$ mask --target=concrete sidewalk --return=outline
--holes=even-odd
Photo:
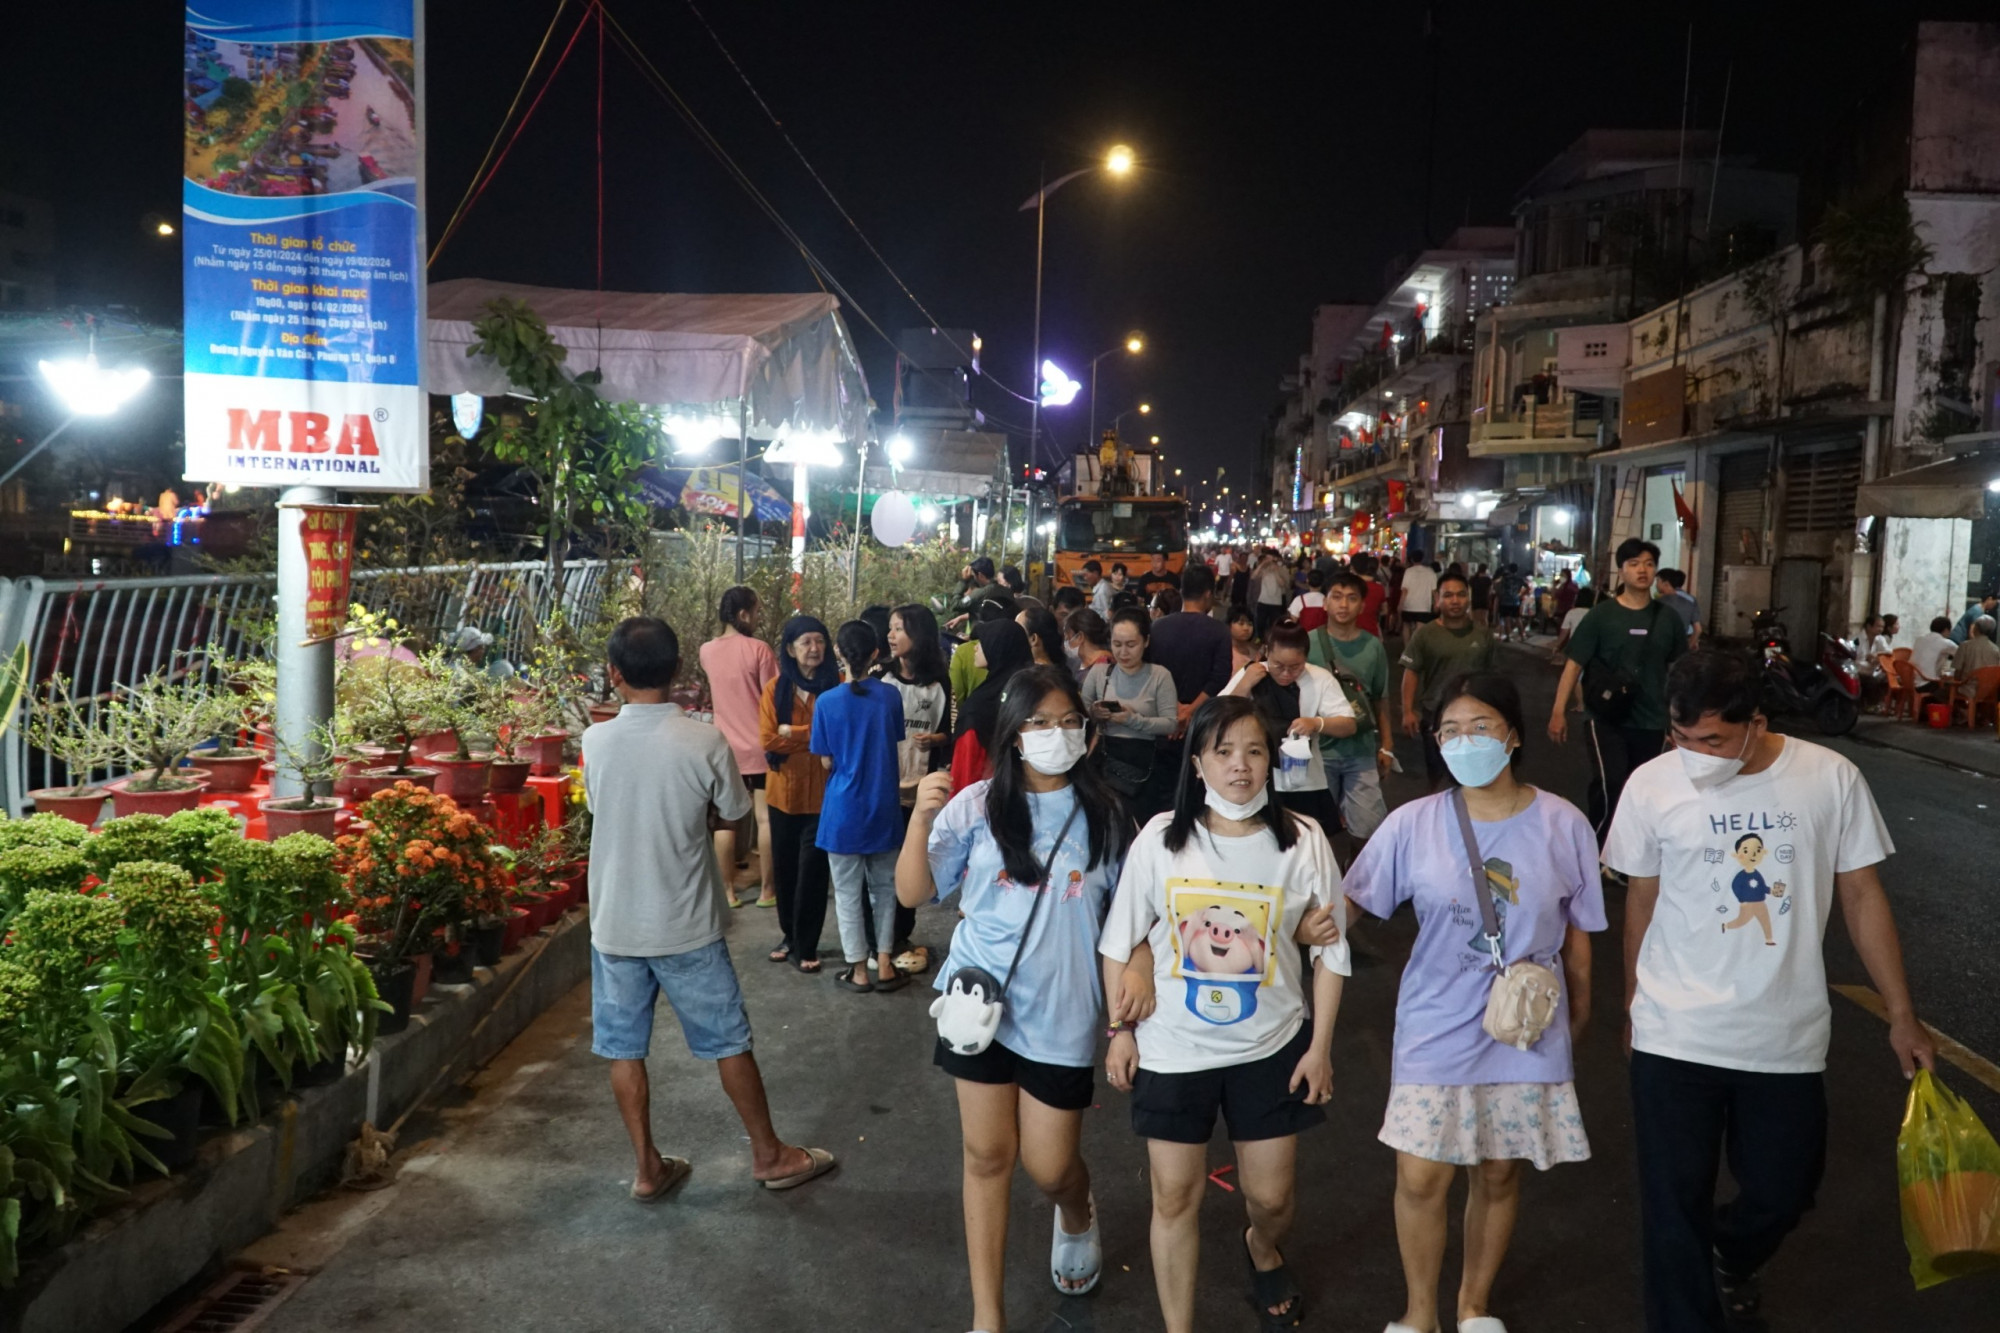
[[[964,1330],[970,1307],[958,1200],[959,1142],[951,1082],[931,1067],[927,990],[854,997],[761,958],[775,925],[751,908],[733,915],[731,937],[782,1133],[841,1154],[839,1173],[789,1195],[754,1189],[744,1143],[709,1066],[690,1060],[664,1010],[651,1062],[662,1148],[693,1158],[696,1172],[673,1201],[647,1209],[626,1199],[631,1159],[599,1061],[589,1054],[587,987],[553,1011],[483,1076],[446,1136],[423,1148],[390,1192],[337,1196],[298,1217],[251,1257],[321,1270],[266,1326],[281,1333],[453,1333],[457,1330]],[[1899,1231],[1893,1148],[1904,1093],[1877,1019],[1836,997],[1831,1065],[1832,1149],[1818,1208],[1767,1272],[1773,1330],[1990,1329],[2000,1283],[1972,1278],[1913,1293]],[[1395,985],[1414,929],[1407,915],[1357,933],[1358,967],[1341,1014],[1330,1122],[1301,1140],[1299,1223],[1287,1252],[1312,1302],[1307,1327],[1374,1332],[1403,1309],[1392,1209],[1393,1154],[1374,1139],[1386,1097]],[[1637,1330],[1638,1248],[1630,1123],[1619,1031],[1607,1021],[1585,1034],[1576,1075],[1595,1158],[1525,1180],[1521,1224],[1496,1294],[1496,1311],[1517,1330]],[[1099,1293],[1081,1301],[1057,1296],[1045,1276],[1050,1214],[1023,1177],[1016,1182],[1008,1297],[1014,1330],[1141,1331],[1159,1328],[1146,1237],[1149,1202],[1144,1145],[1130,1133],[1125,1098],[1101,1082],[1083,1137],[1104,1224],[1108,1270]],[[1253,1329],[1240,1262],[1241,1199],[1220,1175],[1204,1206],[1201,1329]],[[1617,1010],[1619,903],[1593,967],[1598,1012]],[[927,909],[919,937],[945,940],[951,913]],[[1455,1237],[1443,1280],[1449,1301],[1459,1254]],[[2000,1106],[1981,1094],[1978,1109],[2000,1125]],[[1231,1149],[1217,1142],[1211,1162],[1227,1166]]]

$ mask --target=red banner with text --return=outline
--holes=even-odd
[[[353,507],[301,505],[299,533],[306,553],[308,588],[305,609],[306,644],[320,642],[337,637],[345,627],[349,605],[354,538],[359,510]]]

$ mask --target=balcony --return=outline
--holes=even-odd
[[[1530,402],[1515,410],[1474,408],[1470,429],[1469,452],[1472,457],[1501,457],[1525,454],[1589,452],[1597,447],[1603,408],[1603,399],[1566,394],[1547,404]]]

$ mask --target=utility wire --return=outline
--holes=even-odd
[[[469,181],[465,192],[446,225],[427,262],[433,264],[445,243],[455,231],[473,199],[481,188],[481,181],[520,102],[555,32],[569,0],[559,0],[558,6],[529,66],[478,167]]]
[[[685,0],[686,6],[707,32],[721,54],[793,154],[839,215],[934,331],[946,340],[969,366],[977,360],[969,350],[952,339],[944,323],[935,316],[890,264],[807,157],[706,17],[692,0]],[[1019,394],[981,369],[980,374],[1019,402],[1032,403],[1033,398]]]

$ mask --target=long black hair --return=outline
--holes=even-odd
[[[1058,669],[1039,664],[1014,672],[1002,696],[990,751],[992,778],[986,794],[986,812],[990,831],[1001,852],[1007,875],[1017,884],[1039,885],[1050,868],[1037,863],[1032,846],[1034,827],[1017,739],[1024,725],[1045,695],[1061,693],[1070,708],[1088,717],[1077,685]],[[1066,773],[1088,832],[1089,868],[1113,863],[1121,856],[1130,836],[1130,819],[1120,795],[1103,780],[1095,765],[1079,759]]]
[[[1048,664],[1068,675],[1062,633],[1055,615],[1045,606],[1024,607],[1020,615],[1026,622],[1024,628],[1032,641],[1048,659]]]
[[[948,683],[948,665],[944,654],[937,620],[931,609],[919,602],[896,606],[891,612],[892,618],[900,620],[911,645],[909,652],[901,659],[901,667],[908,673],[903,678],[917,685],[944,684]]]
[[[850,674],[849,687],[854,694],[862,694],[869,670],[881,649],[880,641],[874,628],[865,621],[855,619],[842,623],[836,634],[836,648],[841,660],[848,668]]]
[[[1026,632],[1011,619],[988,620],[974,632],[986,662],[986,678],[957,704],[958,735],[973,732],[983,749],[991,753],[996,732],[999,704],[1013,675],[1033,665]]]
[[[1164,837],[1165,847],[1174,854],[1183,850],[1205,808],[1205,786],[1195,769],[1195,757],[1213,748],[1239,720],[1252,719],[1264,733],[1270,758],[1267,779],[1267,801],[1260,815],[1273,834],[1281,850],[1289,850],[1298,838],[1298,825],[1279,799],[1275,786],[1281,738],[1264,712],[1248,697],[1224,695],[1208,699],[1190,717],[1171,820]]]

